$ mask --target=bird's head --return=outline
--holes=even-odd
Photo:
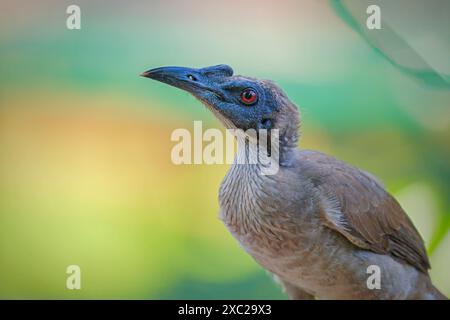
[[[299,116],[296,106],[291,102],[280,88],[271,81],[267,80],[261,80],[237,75],[233,75],[233,69],[227,65],[218,65],[199,69],[182,67],[162,67],[149,70],[140,75],[156,80],[184,90],[190,93],[206,105],[225,126],[230,129],[241,129],[245,131],[249,129],[259,130],[264,129],[268,130],[279,129],[280,139],[293,140],[288,142],[296,145],[299,122]]]

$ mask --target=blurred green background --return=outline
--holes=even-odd
[[[219,122],[188,94],[138,76],[144,70],[162,65],[205,66],[222,63],[232,65],[236,73],[275,80],[300,107],[303,121],[301,146],[326,152],[377,175],[404,207],[424,237],[431,258],[433,282],[446,294],[450,294],[449,264],[450,260],[450,90],[444,85],[436,85],[426,79],[437,70],[431,67],[423,72],[407,72],[391,60],[402,61],[402,57],[389,58],[369,36],[357,28],[362,25],[350,16],[366,16],[365,9],[334,1],[132,1],[19,1],[0,2],[0,298],[135,298],[144,299],[285,298],[270,276],[243,251],[218,219],[217,190],[228,165],[173,165],[170,160],[170,133],[177,128],[193,128],[193,120],[204,120],[204,127],[220,127]],[[436,35],[449,32],[449,28],[425,32],[434,57],[438,53],[450,62],[450,53],[435,48],[449,48]],[[72,264],[81,266],[81,290],[66,290],[66,267]],[[71,3],[81,6],[81,30],[67,30],[66,9]],[[415,25],[428,22],[415,19]]]

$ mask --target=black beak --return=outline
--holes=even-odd
[[[175,79],[184,80],[190,75],[197,72],[197,70],[192,68],[180,67],[169,66],[167,67],[160,67],[148,70],[142,73],[141,76],[164,82],[165,79]]]
[[[194,94],[198,92],[199,90],[204,89],[208,90],[202,80],[200,79],[201,75],[198,69],[189,68],[183,67],[176,67],[171,66],[167,67],[162,67],[151,69],[142,73],[141,76],[162,82],[167,84],[187,91]]]
[[[229,77],[233,74],[233,70],[228,65],[219,65],[200,69],[171,66],[151,69],[142,73],[141,76],[162,82],[189,92],[190,93],[200,98],[204,98],[205,95],[213,93],[217,98],[224,99],[223,91],[220,88],[218,79],[225,77]]]

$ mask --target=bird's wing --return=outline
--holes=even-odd
[[[311,152],[306,152],[301,157],[307,159],[304,162],[306,171],[322,200],[324,224],[342,234],[356,246],[382,254],[388,254],[409,264],[426,274],[430,266],[422,238],[407,215],[396,200],[392,197],[374,177],[367,173],[321,153]]]

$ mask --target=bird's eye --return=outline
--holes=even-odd
[[[257,93],[254,89],[248,88],[246,89],[244,89],[241,93],[240,98],[243,103],[247,105],[252,105],[256,103],[258,98]]]

